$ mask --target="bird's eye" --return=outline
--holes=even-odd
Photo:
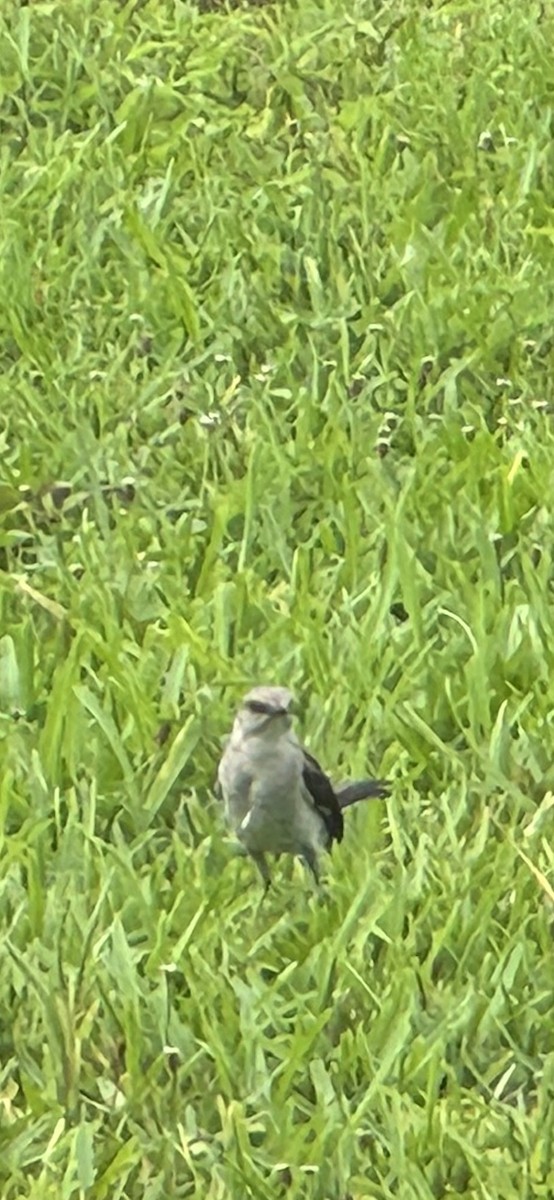
[[[268,711],[266,706],[262,701],[251,700],[247,702],[246,706],[251,712],[256,713],[264,714]]]

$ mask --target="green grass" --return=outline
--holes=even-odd
[[[232,1200],[297,1197],[301,1200],[549,1199],[554,1193],[553,893],[554,527],[554,223],[553,218],[554,20],[544,3],[309,0],[210,12],[178,0],[40,0],[28,5],[4,0],[0,22],[0,933],[0,1192],[3,1200]],[[288,683],[299,696],[302,735],[336,778],[376,771],[393,780],[392,800],[349,812],[345,840],[328,862],[326,903],[319,902],[299,864],[276,865],[274,891],[261,911],[255,870],[232,852],[212,786],[219,750],[241,692],[259,681]]]

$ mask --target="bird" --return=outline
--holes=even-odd
[[[334,786],[317,760],[299,741],[292,727],[293,695],[287,687],[267,685],[253,687],[244,698],[237,712],[230,736],[219,763],[217,774],[217,790],[223,799],[227,823],[260,872],[266,893],[272,883],[266,855],[290,854],[302,858],[318,886],[320,882],[319,862],[321,854],[342,840],[344,831],[344,809],[361,800],[388,797],[391,785],[385,780],[366,779]]]

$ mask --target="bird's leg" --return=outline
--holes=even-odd
[[[271,886],[271,876],[266,860],[264,853],[251,853],[251,856],[261,874],[264,885],[264,890],[262,898],[262,903],[265,898]]]
[[[310,871],[318,889],[320,888],[320,876],[317,856],[312,848],[306,848],[302,853],[301,857]]]

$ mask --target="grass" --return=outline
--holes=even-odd
[[[554,230],[552,219],[553,18],[544,4],[310,0],[210,11],[176,0],[39,0],[29,6],[5,0],[0,18],[0,242],[0,756],[0,1192],[4,1200],[140,1200],[296,1197],[308,1200],[546,1199],[553,1196],[554,1043],[552,1033],[554,619],[552,541]],[[337,778],[375,771],[393,780],[393,799],[349,813],[346,838],[328,863],[327,901],[319,903],[298,863],[276,867],[274,893],[261,911],[255,871],[232,853],[211,788],[220,745],[240,693],[259,680],[288,683],[300,697],[302,735]]]

